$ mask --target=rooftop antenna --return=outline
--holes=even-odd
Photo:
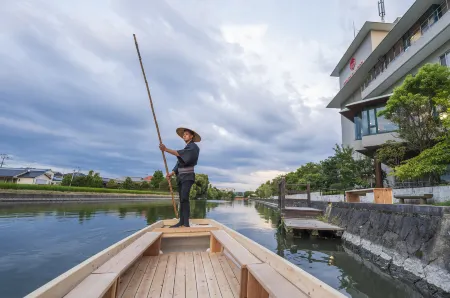
[[[385,9],[384,0],[379,0],[378,3],[378,7],[379,15],[381,18],[381,22],[385,23]]]

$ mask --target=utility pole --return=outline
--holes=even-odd
[[[0,154],[1,163],[0,164],[0,168],[3,167],[5,159],[6,160],[8,160],[13,159],[7,154],[1,153],[3,154]]]

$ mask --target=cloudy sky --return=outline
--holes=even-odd
[[[274,0],[126,0],[32,1],[2,1],[0,18],[0,152],[14,156],[6,165],[44,167],[66,171],[79,167],[84,170],[94,169],[106,177],[143,176],[163,168],[156,132],[132,36],[136,33],[146,70],[164,143],[170,148],[182,148],[184,143],[174,134],[176,127],[184,125],[196,129],[203,138],[197,172],[207,173],[212,183],[220,187],[232,187],[238,190],[253,188],[283,172],[290,171],[307,162],[321,160],[332,154],[332,146],[341,140],[340,119],[337,110],[329,110],[324,107],[338,90],[338,79],[329,76],[353,38],[353,21],[358,30],[366,20],[378,21],[377,0],[332,0],[326,1]],[[387,22],[403,14],[413,1],[386,0]],[[174,158],[169,156],[169,168],[174,165]]]

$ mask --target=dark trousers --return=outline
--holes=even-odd
[[[191,188],[195,181],[189,180],[186,181],[182,181],[178,182],[178,186],[180,199],[180,209],[179,211],[180,219],[179,223],[185,226],[189,226],[190,206],[189,196]]]

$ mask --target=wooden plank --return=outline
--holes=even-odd
[[[127,269],[145,252],[148,247],[160,238],[161,234],[160,232],[147,232],[134,242],[127,247],[96,270],[92,273],[115,273],[120,275]]]
[[[78,297],[94,298],[103,297],[114,283],[116,279],[116,275],[112,273],[108,273],[104,274],[91,274],[86,278],[74,289],[64,296],[66,298],[80,298]]]
[[[224,272],[219,262],[218,257],[216,253],[214,253],[209,255],[209,256],[213,270],[215,275],[223,298],[232,298],[235,296],[234,295],[229,284]]]
[[[191,233],[164,233],[162,236],[162,238],[172,238],[183,237],[181,238],[188,237],[205,237],[210,236],[210,232],[193,232]]]
[[[137,290],[135,297],[138,298],[143,297],[147,297],[147,296],[149,292],[156,272],[159,261],[159,256],[151,256],[150,259],[149,263],[144,274],[141,282]]]
[[[374,191],[374,202],[378,204],[393,204],[393,200],[392,189],[390,188],[375,188]]]
[[[262,264],[251,264],[247,266],[247,270],[249,270],[249,276],[252,275],[257,281],[266,291],[272,297],[308,297],[310,296],[301,291],[291,283],[278,273],[270,266],[264,263]]]
[[[176,271],[177,255],[175,254],[169,254],[168,257],[168,261],[164,279],[163,290],[162,288],[161,298],[172,298],[174,294],[174,290],[175,278]]]
[[[228,262],[226,258],[223,254],[216,254],[217,258],[221,266],[230,287],[235,298],[239,298],[240,288],[240,276],[238,279],[235,275]]]
[[[202,252],[200,253],[203,264],[205,274],[209,292],[209,297],[214,298],[222,298],[222,297],[218,282],[210,260],[209,255],[207,252]]]
[[[150,261],[150,257],[146,256],[141,259],[140,261],[135,272],[134,273],[123,295],[117,296],[120,297],[134,297],[137,291],[145,273]]]
[[[243,246],[229,235],[228,233],[223,230],[217,230],[215,231],[211,231],[212,234],[218,242],[220,242],[223,247],[225,247],[236,260],[240,265],[245,267],[247,264],[260,263],[262,262],[257,258]]]
[[[247,298],[269,298],[269,297],[268,293],[264,290],[260,283],[254,278],[252,274],[248,274],[247,291]]]
[[[190,221],[190,225],[194,226],[199,225],[208,225],[210,224],[210,220],[208,219],[192,219],[191,217]],[[180,220],[176,219],[169,219],[167,220],[162,220],[163,224],[163,226],[170,226],[176,224]]]
[[[235,275],[239,282],[240,285],[241,279],[241,270],[236,264],[236,263],[225,255],[226,260],[232,270],[234,275]]]
[[[43,298],[62,297],[66,294],[90,274],[102,265],[108,260],[117,254],[145,233],[151,231],[155,228],[163,226],[163,221],[159,221],[138,231],[122,240],[105,249],[76,266],[55,278],[42,286],[26,296],[28,298]]]
[[[138,262],[137,262],[131,266],[119,279],[118,291],[117,296],[121,298],[126,289],[134,273],[137,268],[138,264]]]
[[[212,234],[210,237],[210,252],[213,253],[221,252],[222,250],[222,246]]]
[[[218,230],[218,228],[216,227],[182,227],[178,228],[157,228],[153,231],[158,232],[160,232],[169,234],[178,233],[189,233],[208,232]]]
[[[186,298],[197,298],[197,290],[196,277],[194,261],[194,257],[192,252],[187,252],[186,254],[185,252],[186,272]]]
[[[204,270],[203,263],[201,257],[200,252],[193,252],[194,260],[195,274],[196,278],[197,290],[198,298],[209,298],[209,294],[208,287]]]
[[[307,230],[329,230],[338,231],[345,230],[337,226],[313,219],[289,218],[285,218],[283,219],[285,226],[292,229]]]
[[[160,298],[164,282],[164,278],[167,265],[168,261],[168,255],[160,255],[158,264],[155,275],[154,277],[147,297],[150,298]]]
[[[178,253],[176,254],[177,258],[176,273],[175,277],[174,298],[185,298],[187,289],[186,288],[186,264],[185,253]]]
[[[225,231],[241,244],[253,254],[265,263],[267,263],[285,278],[304,292],[309,294],[311,298],[336,297],[345,298],[346,296],[310,274],[309,274],[297,266],[284,259],[273,252],[250,239],[229,228],[226,226],[221,224],[214,220],[210,219],[211,224]]]

